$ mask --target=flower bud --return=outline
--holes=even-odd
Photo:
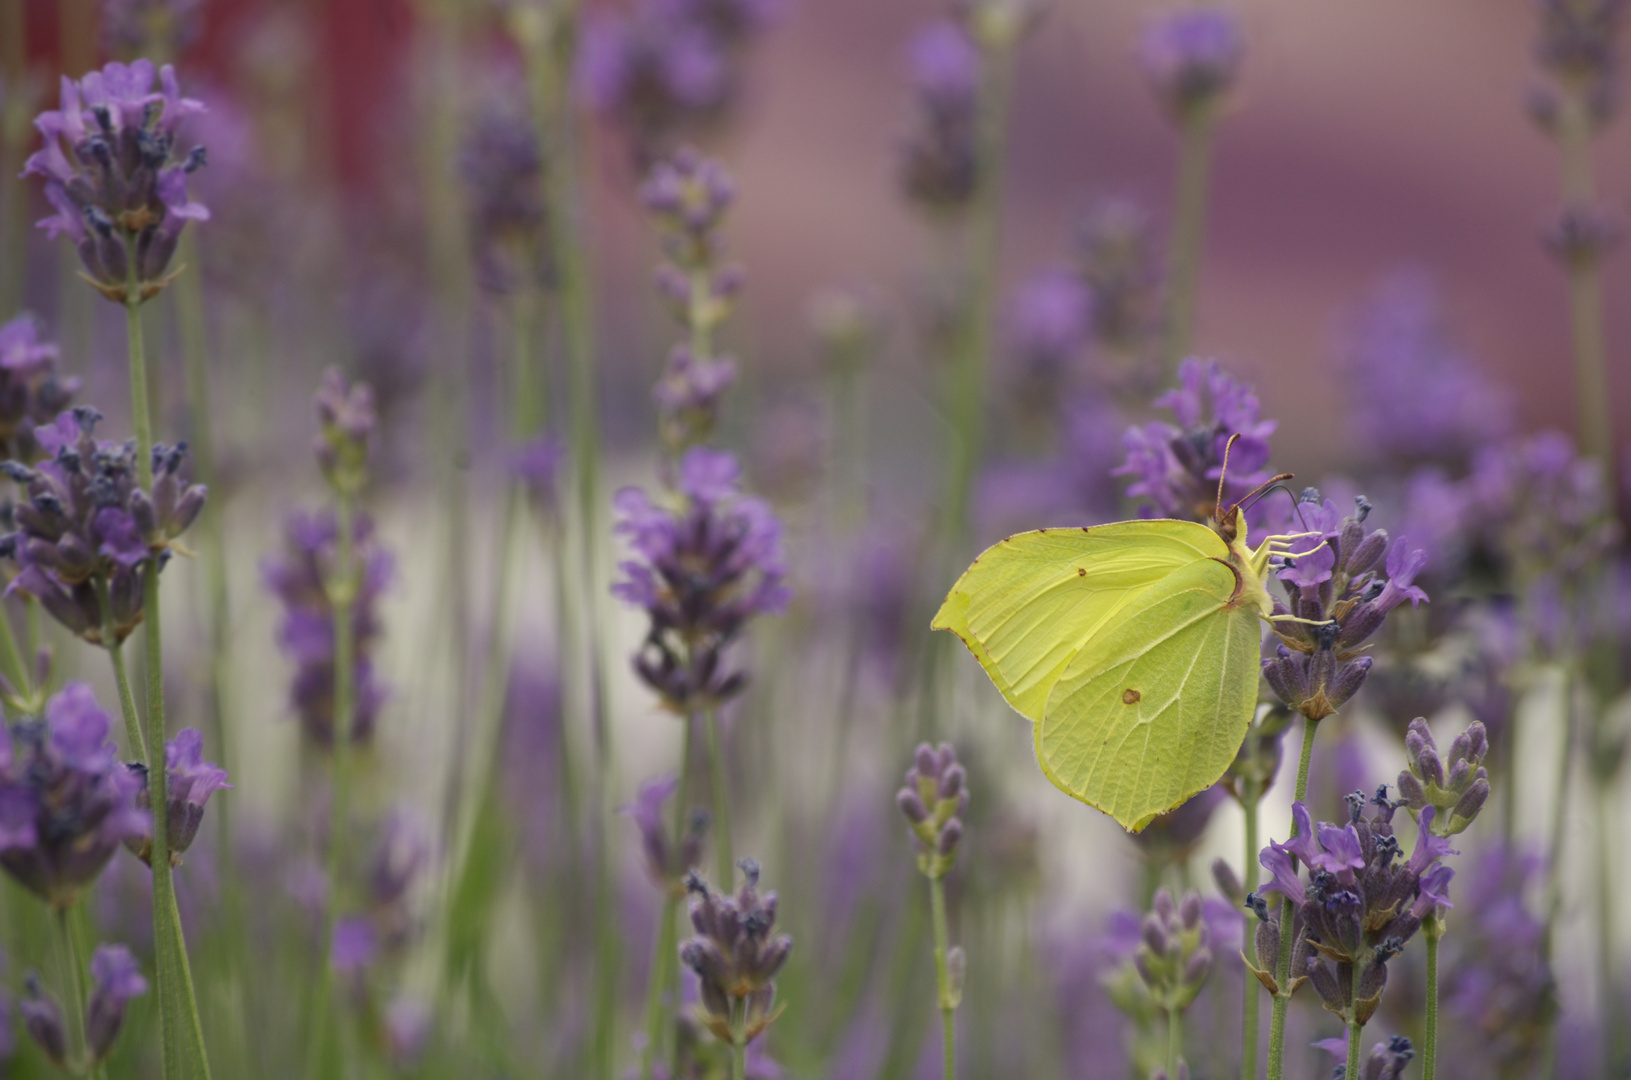
[[[897,794],[897,804],[905,817],[911,824],[918,824],[927,820],[928,812],[917,792],[909,788],[903,788]]]
[[[1202,901],[1198,892],[1191,892],[1185,895],[1179,906],[1180,922],[1185,930],[1194,930],[1200,923],[1202,912]]]
[[[1480,768],[1477,778],[1457,802],[1451,812],[1449,830],[1451,835],[1463,831],[1478,814],[1489,795],[1490,789],[1485,770]]]
[[[1211,870],[1214,881],[1221,895],[1238,905],[1244,902],[1244,890],[1239,878],[1225,859],[1219,858],[1212,863]]]
[[[961,838],[963,829],[961,821],[956,817],[947,822],[940,831],[937,852],[943,858],[951,856]]]
[[[68,1055],[68,1038],[62,1010],[56,1000],[44,990],[36,972],[30,972],[25,978],[25,994],[19,1005],[25,1028],[47,1057],[60,1068],[67,1068],[65,1063]]]
[[[148,984],[138,970],[135,958],[124,945],[98,945],[91,961],[91,973],[95,984],[90,995],[86,1018],[86,1043],[93,1061],[102,1061],[111,1050],[122,1026],[128,1001],[147,992]]]

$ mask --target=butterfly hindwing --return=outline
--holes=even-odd
[[[1041,720],[1054,685],[1083,646],[1119,618],[1136,598],[1185,567],[1208,562],[1227,578],[1229,571],[1211,560],[1228,556],[1227,547],[1213,530],[1194,522],[1144,519],[1084,528],[1056,528],[1017,534],[987,549],[955,584],[931,626],[952,631],[964,641],[1011,706],[1034,721]]]
[[[1229,606],[1237,584],[1233,570],[1209,558],[1177,570],[1124,603],[1077,652],[1054,683],[1034,732],[1038,760],[1047,776],[1063,791],[1107,813],[1133,832],[1218,780],[1235,756],[1254,711],[1257,695],[1260,642],[1257,615],[1245,606]]]

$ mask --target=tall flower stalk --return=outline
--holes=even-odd
[[[187,176],[207,160],[201,145],[178,157],[178,127],[186,117],[203,111],[203,104],[181,96],[174,70],[167,65],[156,74],[150,61],[139,60],[129,65],[113,63],[75,83],[63,78],[60,109],[44,113],[35,121],[46,146],[28,160],[24,173],[44,177],[46,197],[57,213],[41,224],[52,235],[66,235],[75,245],[88,283],[125,308],[137,488],[157,495],[147,365],[141,318],[142,304],[160,293],[177,272],[169,266],[186,223],[209,220],[208,210],[187,198]],[[166,735],[159,577],[167,551],[167,541],[147,555],[141,574],[147,691],[145,737],[153,820],[154,931],[166,1077],[184,1069],[206,1079],[210,1071],[171,873],[164,746]]]
[[[1244,38],[1235,16],[1217,7],[1197,7],[1167,16],[1149,26],[1142,43],[1141,60],[1147,77],[1179,134],[1179,153],[1169,248],[1165,338],[1162,353],[1164,369],[1171,372],[1191,351],[1215,127],[1246,51]]]
[[[957,761],[954,748],[946,742],[934,749],[924,742],[915,751],[913,766],[906,772],[905,785],[897,794],[896,803],[907,821],[917,853],[917,867],[928,881],[938,1002],[942,1020],[943,1077],[947,1080],[956,1080],[956,1039],[955,1016],[962,998],[966,961],[962,948],[949,946],[943,879],[955,863],[956,851],[964,830],[962,816],[966,811],[969,795],[964,768]]]

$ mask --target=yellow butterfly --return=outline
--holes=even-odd
[[[1271,535],[1250,549],[1240,502],[1224,508],[1220,495],[1210,524],[1168,519],[1135,520],[1090,527],[1044,529],[1013,535],[984,551],[955,583],[931,625],[961,638],[1012,707],[1033,721],[1035,751],[1043,772],[1060,790],[1108,814],[1134,833],[1218,780],[1234,759],[1256,708],[1260,667],[1260,620],[1280,621],[1266,588],[1271,556],[1295,557],[1287,545],[1310,534]],[[1286,473],[1267,482],[1253,496],[1290,477]]]

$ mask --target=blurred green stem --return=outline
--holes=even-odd
[[[1167,1009],[1167,1028],[1166,1073],[1168,1080],[1177,1080],[1179,1064],[1182,1060],[1182,1014],[1179,1008],[1169,1005]]]
[[[955,559],[964,546],[971,489],[983,452],[987,376],[999,282],[1006,141],[1013,77],[1013,57],[1020,31],[1020,15],[995,4],[981,9],[990,15],[977,33],[986,67],[976,107],[975,186],[967,217],[966,288],[962,318],[955,341],[949,384],[949,415],[953,436],[948,456],[943,525],[949,556]]]
[[[660,912],[647,996],[645,1023],[645,1043],[642,1049],[640,1073],[641,1080],[652,1080],[656,1060],[662,1055],[667,1017],[663,998],[672,981],[669,977],[677,944],[676,922],[681,897],[670,892],[664,897]]]
[[[1597,777],[1594,785],[1597,815],[1596,830],[1597,856],[1596,860],[1598,943],[1597,956],[1601,1001],[1601,1015],[1608,1018],[1624,1017],[1619,976],[1614,882],[1619,849],[1615,846],[1612,831],[1616,817],[1613,806],[1616,790],[1611,777]],[[1626,1023],[1611,1019],[1603,1024],[1602,1074],[1606,1080],[1614,1080],[1626,1076]]]
[[[1267,1080],[1283,1080],[1286,1017],[1290,999],[1290,965],[1295,927],[1295,910],[1287,898],[1281,897],[1279,908],[1280,927],[1275,976],[1277,989],[1273,996],[1267,1071]],[[1313,746],[1319,721],[1308,720],[1305,716],[1297,777],[1293,802],[1305,801]],[[1295,839],[1298,834],[1294,818],[1288,839]]]
[[[1260,982],[1248,973],[1243,982],[1242,1080],[1256,1080],[1259,1034]],[[1253,781],[1252,790],[1247,792],[1241,802],[1244,815],[1245,837],[1245,856],[1243,864],[1243,887],[1248,895],[1256,892],[1259,884],[1259,811],[1262,794]],[[1252,948],[1250,934],[1245,947]]]
[[[1614,477],[1617,472],[1612,431],[1612,403],[1606,367],[1600,269],[1597,254],[1567,261],[1571,323],[1578,409],[1577,423],[1582,452],[1596,459],[1603,471],[1606,491],[1618,492]],[[1593,127],[1585,89],[1578,88],[1566,98],[1559,119],[1558,142],[1561,156],[1562,190],[1565,211],[1592,212],[1596,209],[1595,187],[1590,158]]]
[[[1348,1040],[1345,1077],[1356,1078],[1360,1076],[1359,1067],[1363,1025],[1357,1018],[1357,1012],[1361,977],[1364,967],[1364,963],[1354,963],[1352,967],[1350,998],[1348,1010]]]
[[[717,880],[714,885],[719,891],[729,894],[734,888],[734,863],[729,820],[730,806],[726,762],[719,733],[718,708],[710,706],[703,711],[714,807],[714,818],[712,822]]]
[[[1443,916],[1436,912],[1429,915],[1422,925],[1425,944],[1426,975],[1422,1070],[1422,1080],[1435,1080],[1438,1011],[1438,962],[1439,942],[1445,930]]]
[[[948,960],[949,940],[942,878],[930,875],[929,882],[934,958],[937,979],[938,1001],[942,1022],[943,1080],[956,1080],[955,1014],[957,1002]]]
[[[1169,376],[1191,350],[1201,257],[1204,241],[1214,119],[1212,108],[1202,107],[1191,111],[1179,123],[1179,155],[1169,256],[1169,274],[1163,360],[1164,374]]]
[[[54,908],[52,922],[55,930],[64,985],[65,1007],[67,1015],[69,1062],[75,1066],[88,1062],[88,1049],[85,1020],[85,978],[83,961],[70,924],[70,909],[66,907]],[[78,1067],[69,1070],[77,1075],[82,1073]]]

